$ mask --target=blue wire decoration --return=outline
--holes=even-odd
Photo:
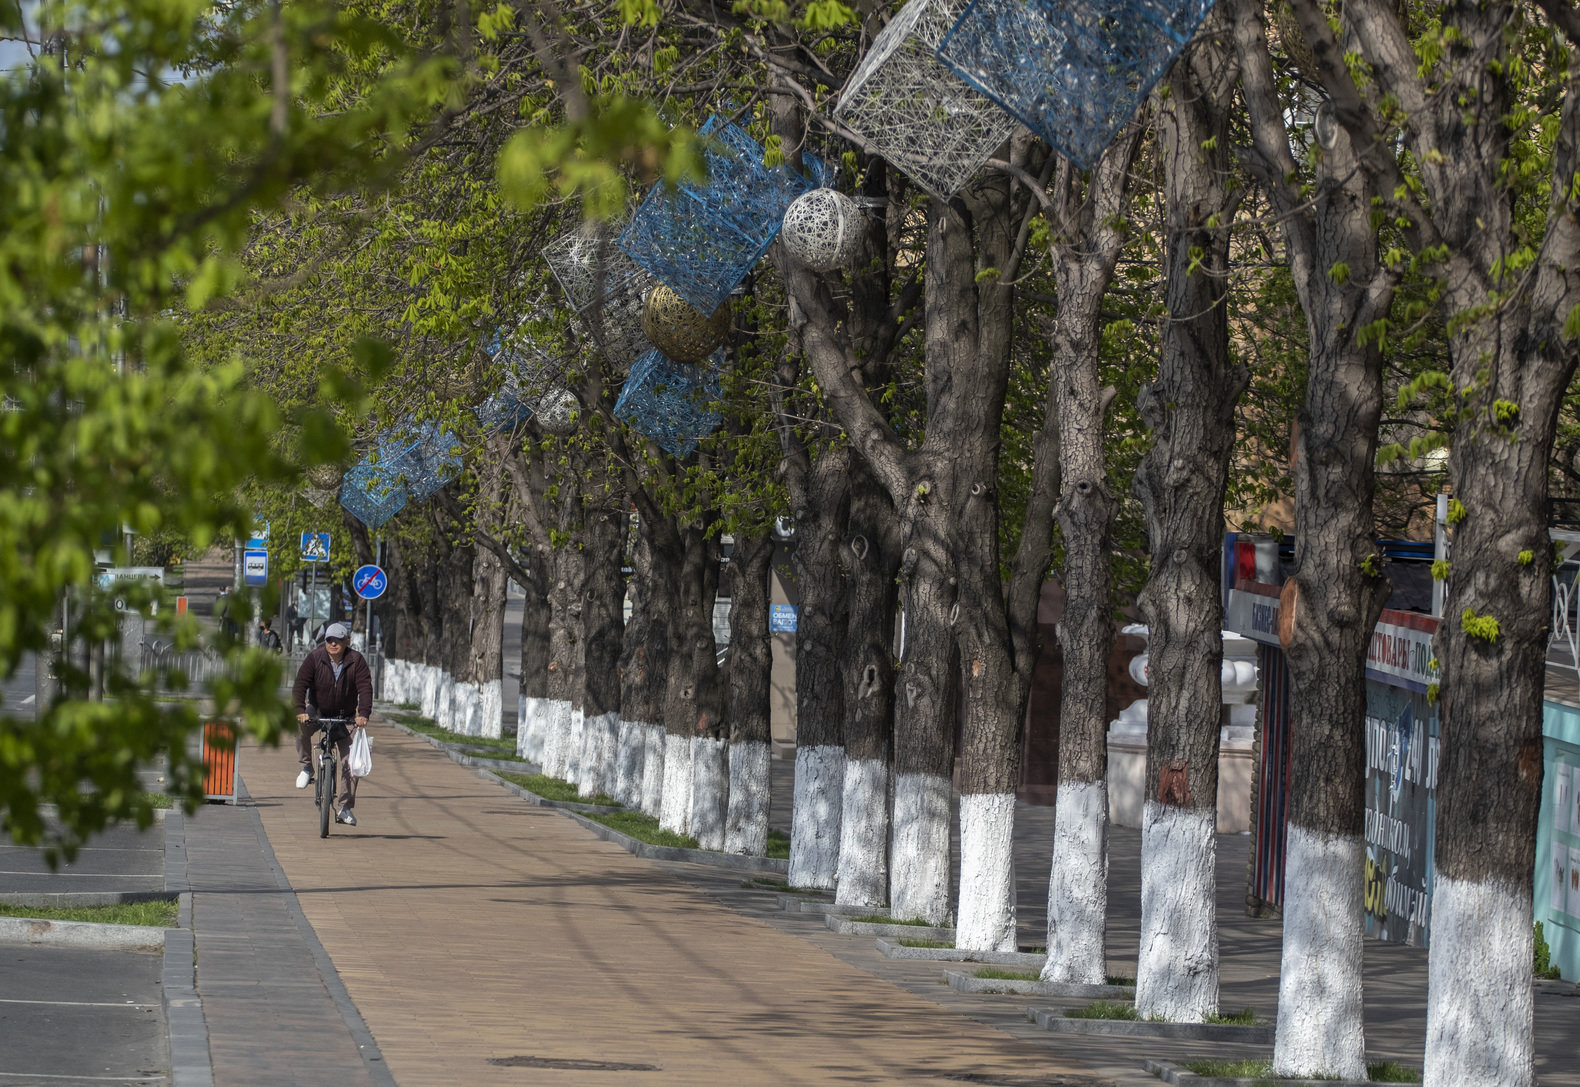
[[[568,360],[553,357],[536,345],[525,330],[524,320],[514,335],[503,329],[497,331],[485,349],[490,358],[504,372],[499,389],[475,409],[474,413],[484,430],[513,430],[527,422],[536,411],[539,398],[559,383],[568,367]]]
[[[376,530],[402,510],[408,504],[410,497],[402,478],[402,461],[411,448],[381,435],[376,452],[366,457],[347,472],[341,486],[339,499],[342,506],[371,530]]]
[[[716,402],[722,398],[722,374],[724,358],[722,349],[697,367],[675,362],[656,350],[649,352],[630,371],[614,410],[615,416],[654,441],[677,459],[683,460],[693,452],[702,439],[719,427],[722,420]]]
[[[615,239],[618,224],[588,224],[557,239],[543,249],[544,258],[586,334],[599,346],[611,368],[622,374],[651,349],[641,330],[645,297],[658,281],[617,247]]]
[[[961,78],[1025,124],[1078,167],[1090,170],[1188,43],[1215,0],[973,0],[938,47],[938,57]]]
[[[834,116],[862,137],[866,144],[930,195],[947,201],[975,174],[1016,128],[1015,119],[963,81],[939,59],[937,49],[954,24],[963,5],[959,0],[909,0],[878,35],[842,90]]]
[[[407,424],[398,434],[396,441],[407,444],[407,451],[393,462],[393,466],[401,475],[410,499],[416,502],[425,501],[449,482],[462,465],[460,443],[455,434],[444,431],[437,422]]]
[[[815,186],[789,168],[763,166],[764,149],[740,127],[714,114],[701,129],[706,175],[705,182],[655,185],[620,236],[618,245],[630,258],[704,314],[712,314],[759,261],[776,238],[786,209],[795,198]]]

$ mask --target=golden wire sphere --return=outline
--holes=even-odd
[[[642,322],[643,332],[649,343],[672,360],[685,363],[698,363],[709,357],[727,338],[730,328],[730,315],[727,303],[721,306],[710,316],[703,315],[669,287],[659,284],[648,295],[643,309]]]
[[[334,490],[338,489],[345,473],[343,468],[339,465],[333,464],[320,464],[309,467],[305,474],[310,483],[316,488],[324,490]]]

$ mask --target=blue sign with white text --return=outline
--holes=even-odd
[[[795,605],[774,604],[770,606],[769,627],[771,633],[795,633],[797,629],[797,609]]]

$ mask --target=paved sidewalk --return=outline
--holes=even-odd
[[[1019,1087],[1139,1087],[1160,1082],[1141,1070],[1145,1058],[1268,1055],[1268,1047],[1052,1035],[1027,1019],[1026,1007],[1061,1004],[1041,997],[966,995],[941,984],[947,964],[885,959],[871,937],[837,936],[817,916],[780,911],[773,892],[743,885],[741,872],[635,858],[557,813],[530,805],[418,740],[376,721],[373,775],[360,785],[357,828],[338,827],[320,840],[309,794],[295,790],[292,752],[244,748],[240,762],[249,797],[238,807],[207,807],[185,827],[197,976],[214,1085],[260,1087],[289,1084],[510,1085],[972,1083]],[[1253,1007],[1264,1023],[1275,1013],[1280,924],[1245,918],[1240,908],[1246,839],[1224,835],[1219,842],[1219,911],[1224,1008]],[[1368,1043],[1372,1056],[1419,1067],[1424,1029],[1425,952],[1368,942]],[[1022,942],[1041,944],[1052,810],[1020,806],[1017,844]],[[1133,972],[1139,878],[1139,835],[1116,828],[1112,840],[1110,962],[1116,973]],[[1542,1084],[1580,1087],[1580,1066],[1569,1049],[1579,989],[1561,985],[1538,995],[1538,1071]],[[175,1085],[208,1083],[202,1069],[185,1064],[173,1030]]]

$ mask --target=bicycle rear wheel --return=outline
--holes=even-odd
[[[331,753],[321,760],[318,775],[320,786],[318,815],[320,838],[327,837],[332,820],[337,765],[335,755]]]

